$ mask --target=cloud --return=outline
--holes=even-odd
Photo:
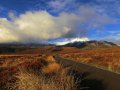
[[[88,6],[81,6],[79,7],[79,11],[77,12],[81,18],[81,21],[89,26],[88,27],[88,28],[92,28],[99,29],[99,28],[104,26],[105,25],[115,23],[118,21],[114,18],[109,16],[110,15],[104,14],[99,13],[97,8],[96,7],[92,7],[87,5]]]
[[[18,38],[11,33],[9,29],[2,25],[0,25],[0,43],[13,42],[18,41]]]
[[[116,44],[120,44],[120,31],[116,30],[118,31],[114,30],[116,31],[108,31],[109,34],[104,36],[99,39],[101,40],[105,40],[116,43]]]
[[[52,12],[56,12],[69,11],[70,9],[72,9],[70,10],[75,9],[79,7],[79,3],[76,3],[76,0],[50,0],[52,1],[48,2],[48,5],[52,8]]]
[[[63,38],[71,38],[78,37],[82,38],[83,37],[87,37],[87,32],[88,34],[89,30],[94,29],[98,30],[105,26],[106,25],[114,23],[116,23],[116,19],[109,16],[105,14],[98,13],[96,7],[91,7],[88,5],[84,5],[86,6],[79,6],[79,8],[77,11],[73,12],[61,12],[58,16],[54,16],[49,13],[46,11],[27,11],[26,13],[22,14],[19,16],[18,17],[14,15],[14,14],[10,12],[9,15],[12,18],[11,21],[4,18],[0,18],[0,39],[1,37],[0,43],[7,42],[40,42],[44,40],[45,41],[52,39]],[[72,3],[73,0],[71,0]],[[66,3],[68,2],[63,2]]]
[[[117,34],[113,36],[114,35],[109,35],[102,38],[103,39],[114,41],[115,40],[116,41],[120,40],[120,33]]]
[[[120,9],[119,11],[120,5],[120,0],[51,0],[48,2],[48,6],[52,8],[51,11],[51,12],[55,13],[68,12],[77,12],[79,7],[82,6],[89,6],[89,7],[97,9],[97,13],[98,12],[102,14],[107,14],[109,16],[115,17],[120,15]]]
[[[80,25],[79,26],[83,28],[84,26],[84,29],[88,29],[92,28],[97,29],[101,29],[104,25],[114,23],[119,21],[118,18],[116,18],[115,14],[117,15],[119,14],[116,14],[117,13],[120,2],[119,0],[85,0],[87,1],[83,0],[79,0],[81,1],[75,0],[53,0],[48,3],[50,7],[52,7],[53,12],[59,13],[63,12],[67,12],[70,13],[68,12],[76,13],[78,14],[80,19],[82,19],[79,21],[83,23]],[[85,28],[86,27],[88,28]]]
[[[0,42],[11,42],[9,41],[14,42],[12,41],[19,42],[36,42],[42,40],[46,40],[58,38],[66,36],[70,32],[75,28],[75,24],[78,20],[79,19],[77,15],[73,14],[64,13],[60,14],[60,16],[59,17],[55,17],[51,15],[45,11],[38,11],[36,12],[26,12],[26,13],[21,15],[13,20],[14,21],[9,21],[6,19],[0,18],[0,22],[1,28],[0,26],[1,31],[0,35],[2,39],[3,38]],[[8,38],[9,36],[9,40]]]
[[[85,37],[81,38],[73,38],[67,39],[69,38],[62,40],[64,41],[56,42],[54,43],[57,45],[64,45],[69,43],[80,42],[78,41],[84,42],[85,41],[89,41],[89,39]]]

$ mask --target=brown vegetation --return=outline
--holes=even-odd
[[[35,55],[31,56],[25,55],[16,56],[12,55],[13,56],[1,56],[2,62],[0,66],[0,77],[3,77],[1,78],[0,79],[0,90],[76,90],[74,77],[69,75],[67,70],[62,68],[59,64],[56,63],[54,58],[52,57],[54,56],[42,55]],[[32,57],[31,58],[31,59],[28,58]],[[8,63],[5,63],[6,62]]]
[[[40,90],[76,90],[76,81],[74,81],[74,77],[70,75],[67,74],[68,71],[62,67],[60,66],[62,65],[57,64],[53,56],[53,55],[57,55],[56,54],[69,59],[75,60],[78,62],[86,63],[94,66],[107,69],[111,71],[119,72],[120,74],[120,47],[103,48],[99,48],[90,50],[86,50],[72,47],[63,47],[60,49],[56,51],[56,47],[54,50],[54,47],[46,47],[42,48],[29,50],[27,50],[23,52],[18,52],[17,54],[9,55],[0,55],[0,90],[39,90],[40,87]]]
[[[61,55],[62,57],[67,58],[78,61],[79,62],[85,63],[95,66],[110,70],[111,71],[120,72],[120,47],[113,47],[109,48],[101,48],[89,50],[76,50],[76,53],[73,49],[73,53],[71,53],[72,51],[71,49],[70,53],[62,52]],[[69,49],[68,50],[69,52]]]
[[[40,74],[36,75],[35,73],[28,73],[28,72],[24,70],[20,70],[20,71],[16,77],[18,80],[17,79],[16,83],[14,83],[12,87],[10,86],[12,89],[13,90],[76,90],[75,87],[75,85],[74,78],[70,76],[68,76],[66,71],[60,71],[59,76],[58,73],[56,75],[52,76],[48,77],[50,78],[44,76],[44,74]]]

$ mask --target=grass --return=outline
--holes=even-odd
[[[5,62],[6,62],[8,58],[10,61],[8,67],[2,63],[1,68],[0,66],[1,71],[0,72],[0,77],[3,77],[1,78],[0,79],[0,90],[77,90],[77,81],[75,80],[73,75],[70,75],[68,72],[70,71],[67,69],[65,69],[60,65],[56,63],[54,58],[52,57],[54,56],[43,55],[43,57],[39,55],[35,57],[29,60],[29,58],[30,57],[26,56],[19,57],[19,60],[18,59],[18,57],[14,56],[10,58],[4,57],[5,59],[4,63]],[[21,61],[19,61],[20,60],[21,58]],[[16,62],[15,60],[16,58]]]
[[[66,71],[60,71],[62,72],[58,74],[60,75],[57,74],[53,76],[46,77],[45,75],[40,73],[41,74],[37,75],[33,73],[28,73],[28,72],[24,70],[20,70],[20,71],[16,77],[18,79],[16,83],[11,87],[11,90],[76,90],[75,87],[74,77],[70,76],[68,76]]]
[[[107,69],[111,71],[120,73],[120,47],[112,47],[110,48],[101,48],[89,50],[79,50],[79,53],[77,50],[75,53],[75,50],[72,54],[72,52],[70,53],[66,52],[68,53],[61,53],[61,55],[62,57],[72,59],[77,61],[80,62],[93,65],[94,66]]]
[[[49,48],[48,47],[49,51],[46,55],[46,50],[44,50],[43,49],[42,54],[35,54],[23,55],[25,54],[17,55],[6,55],[0,56],[0,90],[77,90],[77,82],[74,77],[74,75],[72,75],[68,74],[69,70],[67,69],[65,69],[60,65],[56,63],[54,58],[53,58],[52,54],[55,56],[56,52],[51,52]],[[79,62],[81,62],[94,65],[94,66],[107,68],[108,70],[116,72],[120,72],[120,47],[105,48],[101,48],[90,50],[83,50],[75,48],[71,48],[70,47],[66,48],[63,48],[61,51],[57,52],[57,55],[58,54],[62,56],[63,57],[73,59]],[[82,87],[79,87],[79,89],[82,89]]]
[[[42,68],[42,72],[46,73],[47,74],[51,73],[55,73],[59,71],[60,67],[60,65],[56,63],[51,63],[53,64],[49,64],[48,66]]]

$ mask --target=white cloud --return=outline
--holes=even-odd
[[[89,41],[89,39],[85,37],[83,38],[74,38],[66,39],[63,41],[59,42],[55,42],[56,45],[64,45],[69,43],[80,42],[78,41],[82,42]]]
[[[26,12],[26,13],[21,15],[17,18],[16,19],[15,17],[13,21],[9,21],[6,19],[0,18],[0,22],[1,28],[0,26],[1,31],[0,35],[2,39],[0,42],[8,42],[8,40],[12,42],[14,41],[23,42],[32,42],[36,41],[36,42],[40,40],[45,40],[59,38],[66,35],[72,30],[73,30],[75,26],[74,25],[77,20],[78,22],[78,16],[74,14],[63,13],[59,15],[61,16],[55,17],[51,15],[45,11],[39,11],[37,12]],[[11,37],[8,39],[6,38]]]
[[[77,4],[75,0],[53,0],[49,2],[48,3],[48,4],[51,8],[52,6],[52,12],[56,12],[67,11],[72,8],[78,7],[79,6],[78,2]]]
[[[20,40],[14,35],[13,35],[9,29],[2,25],[0,25],[0,43],[13,42]]]

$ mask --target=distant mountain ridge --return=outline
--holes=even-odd
[[[49,43],[45,44],[41,43],[42,44],[38,43],[25,43],[27,44],[23,43],[4,43],[0,44],[0,54],[5,53],[14,53],[22,51],[29,49],[33,49],[41,47],[51,46],[56,47],[53,51],[60,51],[62,47],[75,47],[83,49],[88,49],[101,48],[108,47],[117,46],[117,45],[111,42],[105,41],[97,41],[94,40],[90,41],[85,41],[81,42],[83,41],[72,42],[65,45],[60,45],[60,48],[59,45],[51,44],[47,44]]]
[[[6,53],[4,54],[8,53],[6,54],[13,53],[14,53],[26,50],[31,49],[42,47],[47,46],[55,46],[53,44],[49,44],[37,43],[0,43],[0,54],[2,54]]]
[[[99,41],[93,40],[91,41],[81,42],[77,42],[69,43],[63,46],[72,47],[84,48],[89,49],[94,48],[107,47],[116,46],[118,45],[112,42],[104,41]]]
[[[0,43],[0,47],[33,47],[46,46],[53,46],[55,44],[43,43]]]

